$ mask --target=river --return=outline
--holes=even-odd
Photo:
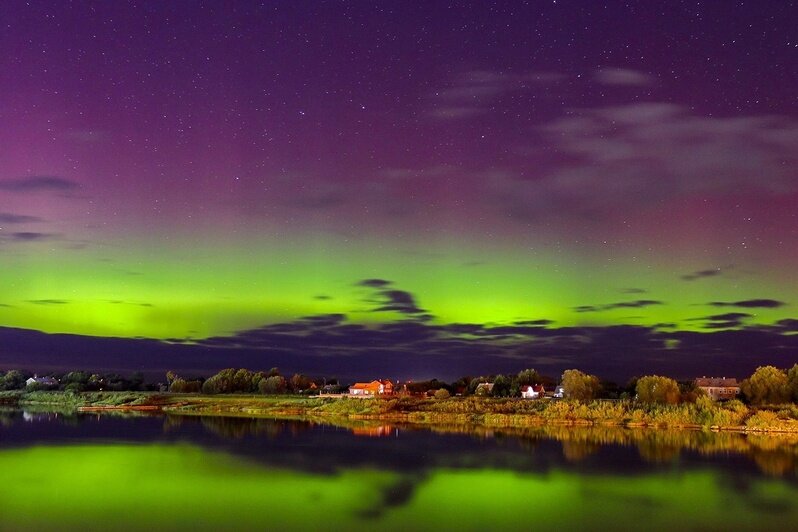
[[[211,417],[81,415],[7,410],[0,413],[0,530],[325,530],[603,530],[730,530],[795,529],[798,524],[798,448],[795,437],[605,428],[554,427],[506,432],[459,427],[416,428],[365,423],[336,426],[297,421]]]

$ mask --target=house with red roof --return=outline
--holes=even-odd
[[[527,399],[535,399],[543,397],[545,393],[545,389],[543,385],[538,384],[536,385],[527,385],[521,387],[521,397]]]
[[[370,382],[358,382],[349,387],[349,395],[359,397],[383,395],[389,395],[393,394],[393,383],[389,380],[374,380]]]

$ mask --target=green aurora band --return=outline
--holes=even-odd
[[[678,276],[695,268],[695,264],[663,264],[656,268],[635,261],[609,260],[605,257],[525,252],[497,245],[493,250],[441,245],[428,253],[413,245],[386,247],[372,241],[348,242],[333,239],[323,242],[313,240],[310,246],[264,241],[248,249],[234,242],[226,246],[174,245],[133,242],[127,250],[81,250],[79,254],[32,243],[28,253],[4,255],[3,280],[0,286],[0,323],[5,326],[101,336],[168,338],[203,338],[316,314],[340,313],[357,323],[377,323],[399,319],[397,312],[374,312],[373,291],[356,285],[361,279],[378,278],[392,281],[394,288],[412,293],[418,305],[434,316],[433,323],[507,324],[517,320],[552,319],[555,326],[632,324],[650,326],[669,322],[683,330],[701,330],[702,324],[693,318],[730,311],[707,306],[709,301],[732,301],[768,297],[790,301],[798,295],[782,288],[792,274],[759,277],[736,275],[742,266],[720,276],[685,283]],[[790,306],[748,309],[752,323],[768,324],[791,316]],[[617,308],[594,312],[574,312],[579,305],[603,305],[640,299],[663,302],[641,308]],[[644,289],[640,294],[627,293],[629,288]]]

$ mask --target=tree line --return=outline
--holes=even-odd
[[[32,374],[17,370],[0,371],[0,390],[59,390],[69,392],[100,391],[166,391],[177,393],[231,394],[295,394],[314,395],[322,392],[331,393],[347,392],[348,387],[339,383],[338,379],[313,378],[297,373],[285,378],[277,367],[267,371],[253,371],[242,368],[226,368],[208,378],[184,378],[170,371],[166,373],[166,385],[147,383],[140,371],[127,378],[115,373],[105,374],[76,371],[52,375],[56,384],[25,384]],[[454,395],[465,396],[518,397],[523,387],[530,385],[543,385],[548,392],[553,392],[556,385],[561,386],[564,398],[585,401],[600,399],[633,399],[646,403],[672,404],[695,401],[704,394],[692,381],[678,381],[667,376],[649,375],[633,378],[624,385],[602,380],[598,377],[575,369],[566,370],[558,381],[529,368],[514,374],[501,374],[475,377],[465,376],[449,383],[435,379],[404,383],[397,389],[400,393],[431,396],[441,399]],[[787,369],[780,369],[773,366],[762,366],[740,384],[743,399],[751,404],[778,404],[798,401],[798,363]]]
[[[98,391],[158,391],[157,385],[146,382],[144,376],[141,372],[135,372],[128,378],[116,373],[101,374],[82,371],[72,371],[60,374],[58,373],[47,375],[53,379],[54,384],[40,383],[27,384],[27,380],[34,376],[34,374],[18,370],[9,370],[4,372],[0,370],[0,391],[17,390],[25,389],[29,391],[50,390],[57,390],[71,392]]]

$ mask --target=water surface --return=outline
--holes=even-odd
[[[496,530],[513,528],[691,530],[736,530],[785,529],[798,525],[797,443],[787,438],[692,432],[553,428],[508,433],[452,427],[423,430],[373,424],[339,427],[273,420],[211,417],[196,418],[160,416],[124,417],[87,415],[71,416],[10,411],[0,414],[0,530],[30,530],[54,527],[61,530],[219,530],[266,529],[295,530]]]

